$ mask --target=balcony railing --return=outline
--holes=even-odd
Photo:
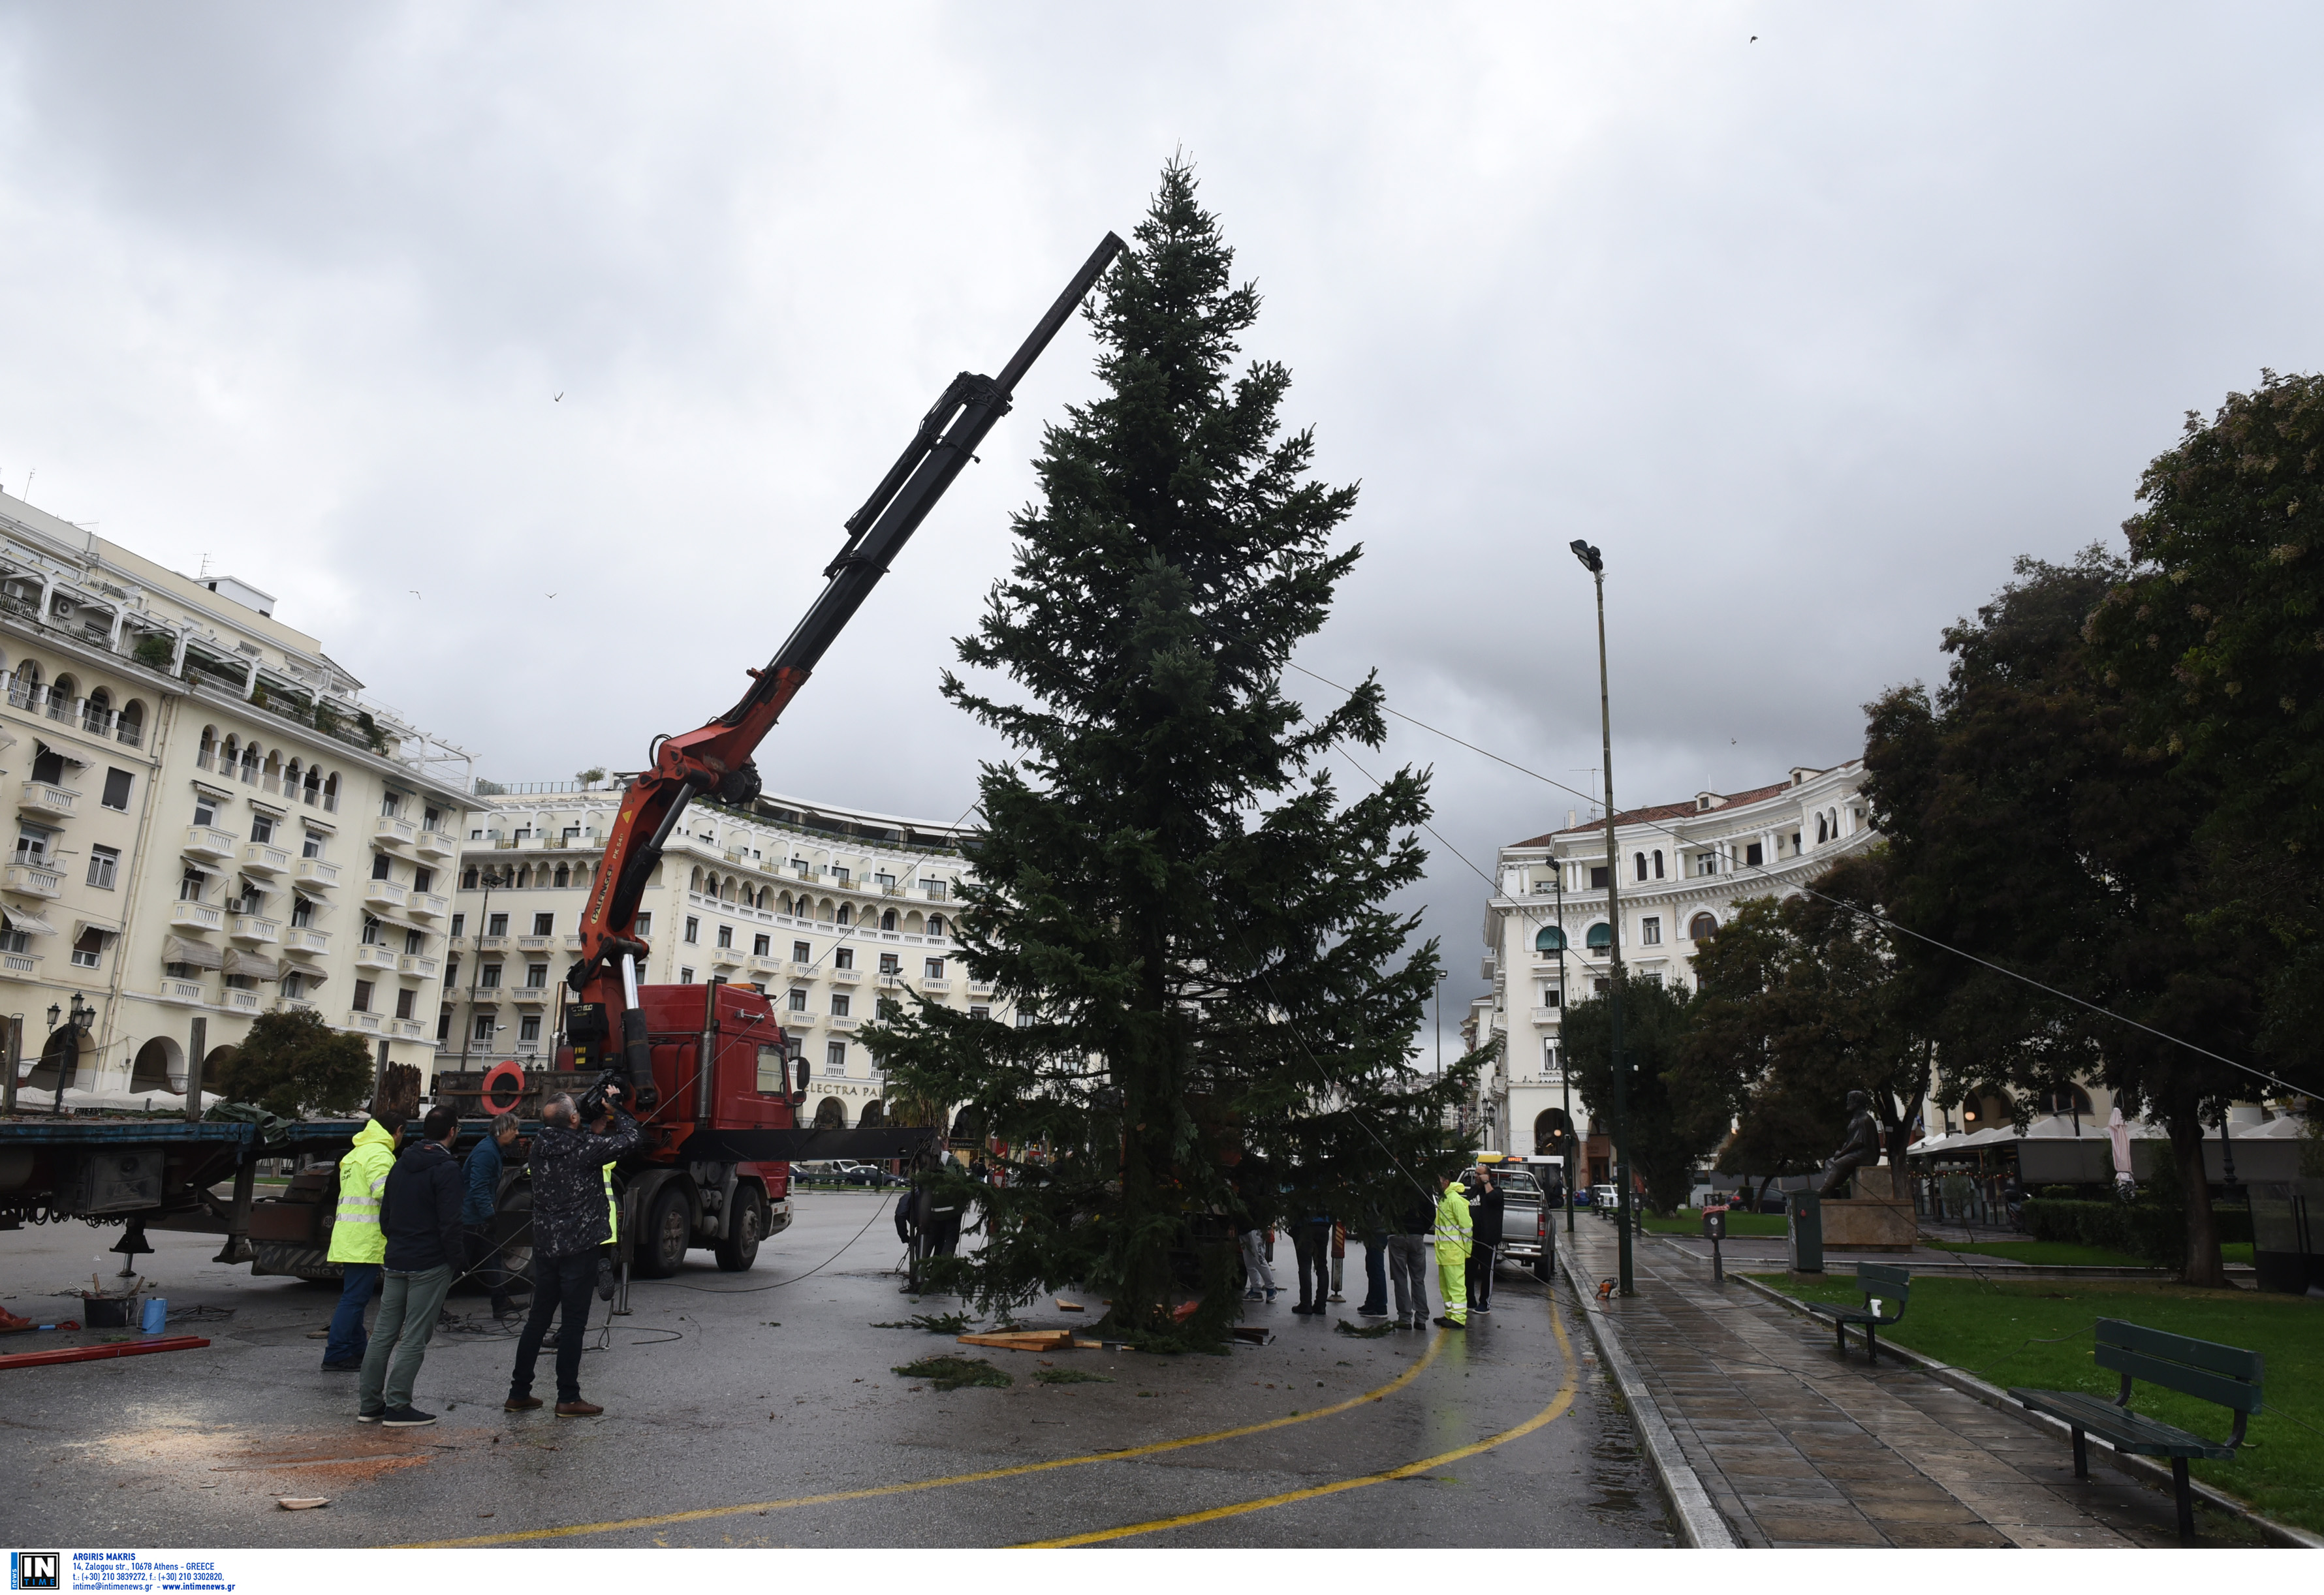
[[[440,971],[440,960],[431,955],[406,954],[399,955],[398,970],[401,974],[418,977],[423,980],[435,980]]]
[[[410,894],[408,887],[392,880],[374,879],[366,881],[364,887],[364,898],[366,901],[397,908],[403,908]]]
[[[412,846],[416,842],[419,827],[412,821],[395,816],[380,816],[374,819],[374,842],[392,846]]]
[[[255,991],[230,988],[224,992],[224,1006],[230,1011],[255,1013],[262,1010],[261,995]]]
[[[189,826],[182,850],[185,854],[206,862],[217,862],[234,857],[240,844],[238,837],[216,827],[197,825]]]
[[[792,961],[788,963],[787,973],[793,979],[812,979],[819,973],[816,965],[809,962]]]
[[[224,928],[225,914],[222,908],[191,899],[180,899],[172,903],[171,923],[173,927],[206,931]]]
[[[13,952],[0,953],[0,979],[33,981],[38,979],[39,967],[45,954]]]
[[[475,940],[479,952],[506,951],[511,938],[504,933],[488,933],[478,935]]]
[[[242,850],[241,868],[247,873],[268,879],[279,875],[290,867],[290,859],[286,851],[263,843],[246,844]]]
[[[401,1038],[417,1040],[427,1038],[423,1021],[410,1018],[399,1018],[390,1021],[391,1033]]]
[[[142,722],[134,722],[118,723],[115,733],[115,739],[120,744],[134,748],[142,746]]]
[[[316,956],[327,954],[331,934],[305,927],[289,926],[282,932],[282,945],[285,954],[295,956]]]
[[[251,914],[237,914],[233,916],[229,933],[232,939],[256,945],[274,944],[280,940],[281,927],[278,921]]]
[[[852,967],[832,967],[827,973],[829,979],[837,982],[853,984],[861,981],[863,975],[863,971]]]
[[[349,1010],[346,1028],[372,1033],[379,1033],[383,1028],[384,1018],[379,1014],[358,1010]]]
[[[288,1011],[300,1012],[317,1012],[317,1005],[310,1000],[295,997],[285,997],[281,1000],[281,1006]]]
[[[302,885],[326,890],[336,888],[339,882],[340,866],[317,858],[302,858],[296,862],[294,878]]]
[[[556,987],[544,984],[540,986],[525,985],[510,989],[510,996],[521,1006],[544,1006],[553,1000]]]
[[[517,937],[517,946],[523,952],[547,952],[555,942],[555,936],[547,935],[536,936],[527,935]]]
[[[36,779],[26,779],[19,798],[19,811],[43,816],[60,819],[71,817],[75,812],[78,794],[74,789]]]
[[[405,905],[408,912],[424,917],[441,917],[449,912],[449,900],[445,895],[429,892],[412,891],[408,895]]]
[[[204,1004],[207,1000],[203,986],[198,982],[172,979],[166,979],[161,982],[159,996],[165,1001],[198,1005]]]
[[[455,837],[444,831],[422,829],[416,835],[416,845],[419,852],[429,857],[445,857],[457,853],[459,844]]]
[[[945,901],[948,898],[948,883],[941,881],[925,881],[921,883],[924,895],[928,901]]]
[[[398,955],[383,945],[362,944],[355,948],[355,962],[357,968],[390,972],[396,971]]]
[[[857,1028],[862,1021],[859,1017],[852,1015],[826,1015],[828,1028],[835,1031],[849,1032]]]

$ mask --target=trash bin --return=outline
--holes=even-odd
[[[1805,1190],[1790,1193],[1787,1206],[1787,1240],[1791,1269],[1797,1273],[1819,1273],[1824,1272],[1820,1197],[1816,1193]]]

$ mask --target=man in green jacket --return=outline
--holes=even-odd
[[[1440,1174],[1436,1176],[1440,1194],[1436,1209],[1434,1236],[1435,1256],[1441,1293],[1446,1314],[1433,1320],[1438,1327],[1465,1330],[1467,1309],[1466,1263],[1471,1249],[1472,1223],[1462,1185],[1449,1175]]]
[[[381,1204],[386,1178],[394,1166],[400,1129],[374,1115],[357,1134],[339,1166],[338,1199],[327,1260],[343,1265],[343,1292],[329,1328],[321,1367],[327,1370],[360,1372],[369,1342],[363,1314],[381,1285],[386,1241],[381,1224]]]

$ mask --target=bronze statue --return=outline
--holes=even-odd
[[[1850,1115],[1844,1143],[1827,1163],[1818,1194],[1824,1199],[1834,1198],[1858,1168],[1877,1164],[1882,1149],[1879,1122],[1869,1110],[1868,1094],[1859,1090],[1848,1093],[1847,1103]]]

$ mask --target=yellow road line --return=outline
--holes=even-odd
[[[1433,1363],[1445,1341],[1444,1331],[1432,1337],[1420,1359],[1388,1384],[1331,1406],[1242,1426],[1130,1448],[846,1491],[689,1510],[578,1525],[405,1544],[392,1548],[457,1548],[507,1544],[622,1531],[890,1496],[1014,1477],[1090,1464],[1124,1461],[1233,1439],[1328,1417],[1385,1398],[1412,1382]]]
[[[1528,1434],[1557,1418],[1572,1406],[1577,1388],[1572,1347],[1553,1305],[1552,1320],[1564,1363],[1564,1377],[1557,1393],[1548,1406],[1526,1422],[1474,1443],[1386,1471],[1201,1511],[1049,1540],[1025,1543],[1020,1548],[1054,1548],[1084,1545],[1201,1524],[1419,1475],[1435,1468],[1486,1452]]]

